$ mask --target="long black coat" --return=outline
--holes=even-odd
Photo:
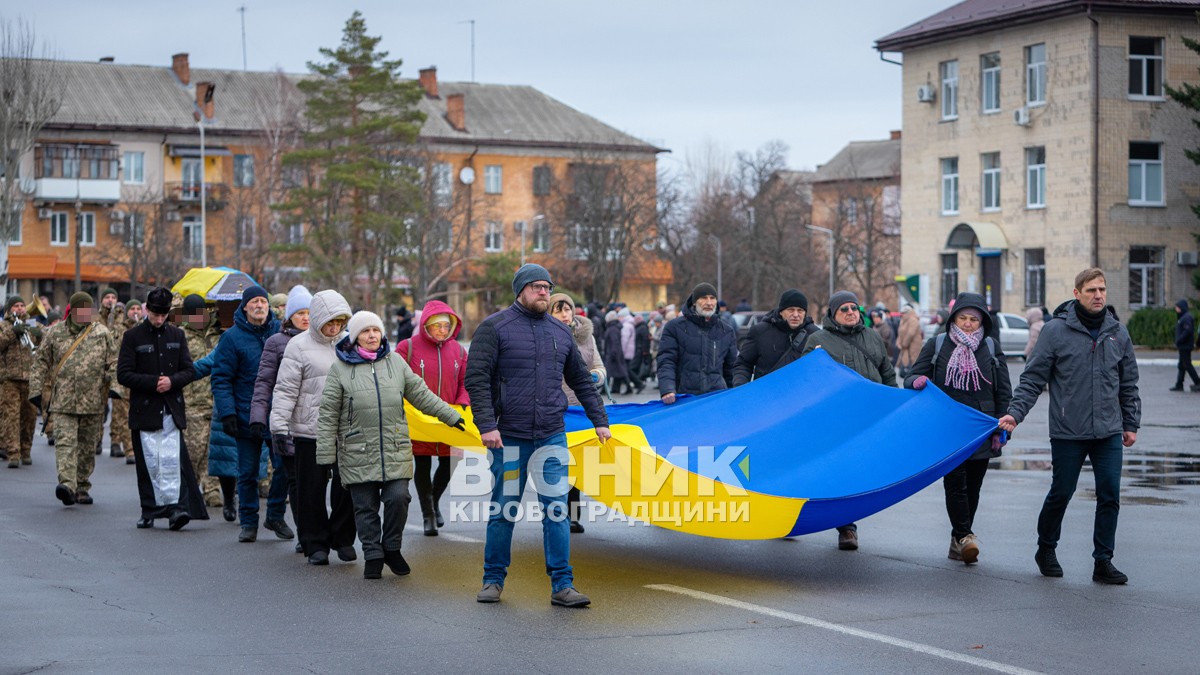
[[[183,387],[193,381],[195,373],[185,334],[180,328],[168,323],[157,329],[147,319],[125,332],[120,347],[117,364],[117,381],[131,391],[128,424],[133,431],[154,431],[162,429],[164,407],[169,410],[176,426],[180,429],[187,427],[183,396]],[[159,376],[168,376],[172,387],[165,393],[159,394],[156,389]]]
[[[615,380],[628,379],[628,365],[623,356],[621,337],[622,323],[618,320],[608,322],[604,332],[603,362],[609,377]]]
[[[750,328],[747,334],[739,343],[737,363],[733,370],[733,386],[739,386],[761,377],[793,361],[803,349],[805,337],[810,334],[819,330],[808,316],[800,326],[793,330],[779,314],[777,310],[773,310],[760,321]],[[794,357],[785,359],[794,344],[796,352]]]

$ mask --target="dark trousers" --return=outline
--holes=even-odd
[[[353,546],[356,533],[354,507],[350,494],[342,485],[335,464],[331,476],[327,468],[316,464],[316,440],[294,436],[295,455],[292,459],[295,468],[288,467],[289,478],[295,473],[296,492],[292,497],[292,510],[297,529],[298,540],[306,557],[320,550],[326,553],[332,550]],[[326,507],[327,488],[329,495],[329,511]]]
[[[643,388],[644,384],[639,373],[640,365],[637,361],[637,357],[635,354],[635,358],[626,361],[627,367],[629,385],[639,390]]]
[[[414,483],[423,515],[433,515],[441,498],[449,483],[451,474],[452,456],[438,456],[438,466],[431,479],[431,472],[433,456],[414,454],[414,462],[415,470]]]
[[[278,455],[270,451],[261,438],[246,439],[238,437],[236,441],[238,450],[238,478],[237,482],[239,518],[241,527],[258,528],[259,502],[258,485],[260,465],[263,451],[268,452],[274,469],[268,493],[266,520],[283,520],[286,511],[287,489],[286,471],[282,466]]]
[[[385,551],[401,551],[403,531],[406,523],[410,498],[407,478],[387,481],[374,481],[346,486],[353,502],[355,521],[365,560],[383,559]],[[382,524],[379,511],[381,503],[383,507]]]
[[[1093,537],[1094,547],[1093,558],[1098,561],[1112,559],[1119,511],[1119,490],[1123,455],[1122,434],[1117,434],[1107,438],[1083,440],[1063,440],[1051,439],[1052,453],[1052,484],[1038,519],[1038,543],[1040,547],[1055,548],[1060,537],[1062,520],[1068,504],[1076,489],[1084,459],[1090,459],[1095,480],[1097,501]]]
[[[1192,351],[1189,349],[1179,349],[1178,371],[1176,383],[1176,387],[1183,387],[1185,376],[1189,377],[1194,385],[1200,385],[1200,378],[1192,362]]]
[[[979,501],[979,497],[983,480],[988,468],[989,458],[973,460],[966,460],[956,468],[944,476],[943,481],[947,513],[952,527],[952,535],[957,541],[973,532],[972,527]]]

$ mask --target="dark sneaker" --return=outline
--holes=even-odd
[[[1034,559],[1038,566],[1040,571],[1043,576],[1056,578],[1063,577],[1063,570],[1057,559],[1055,549],[1044,547],[1039,547]]]
[[[551,594],[551,600],[552,605],[568,607],[584,607],[590,604],[590,599],[585,595],[576,590],[574,587],[566,587],[557,592]]]
[[[382,576],[382,569],[384,565],[384,559],[374,559],[365,561],[364,574],[363,572],[364,579],[380,579]]]
[[[850,551],[857,550],[859,546],[857,532],[854,530],[839,531],[838,546],[839,550]]]
[[[500,601],[500,597],[503,589],[503,585],[492,583],[484,584],[476,599],[480,603],[495,603]]]
[[[355,548],[351,545],[346,547],[337,548],[337,555],[339,559],[344,562],[352,562],[357,560],[357,554]]]
[[[290,540],[295,538],[295,534],[287,524],[282,520],[268,520],[264,522],[263,527],[274,532],[279,539]]]
[[[329,564],[329,560],[328,553],[322,550],[318,550],[308,557],[308,564],[316,566],[323,566]]]
[[[154,527],[154,520],[149,518],[138,519],[135,526],[139,529],[148,529]]]
[[[238,541],[244,543],[251,543],[257,540],[257,527],[242,527],[239,532]]]
[[[385,554],[384,561],[392,572],[398,576],[404,576],[410,574],[411,568],[402,555],[400,551],[391,551],[385,550]]]
[[[1116,569],[1110,560],[1099,560],[1095,562],[1093,576],[1093,581],[1105,584],[1118,585],[1125,584],[1129,581],[1127,575]]]
[[[74,492],[65,484],[60,484],[56,486],[55,494],[56,498],[60,500],[66,506],[74,505],[76,502],[76,497]]]

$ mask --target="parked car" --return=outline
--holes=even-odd
[[[767,311],[744,311],[732,313],[733,318],[737,327],[737,335],[739,342],[748,332],[750,327],[762,320],[769,312]]]
[[[1001,347],[1007,358],[1019,357],[1023,358],[1024,350],[1029,338],[1029,325],[1023,317],[1007,313],[999,313],[1000,325],[1000,337]]]

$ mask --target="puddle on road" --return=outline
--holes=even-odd
[[[1179,496],[1200,497],[1200,453],[1158,453],[1154,454],[1132,453],[1126,449],[1122,471],[1122,488],[1145,488],[1158,491],[1181,492]],[[1001,457],[992,460],[989,469],[1019,471],[1051,471],[1051,454],[1049,448],[1018,449],[1010,446]],[[1130,495],[1122,494],[1122,502],[1149,505],[1170,505],[1186,503],[1190,500],[1171,499],[1164,496]],[[1091,474],[1090,463],[1085,462],[1084,473]],[[1094,500],[1094,491],[1088,490],[1084,493]]]

